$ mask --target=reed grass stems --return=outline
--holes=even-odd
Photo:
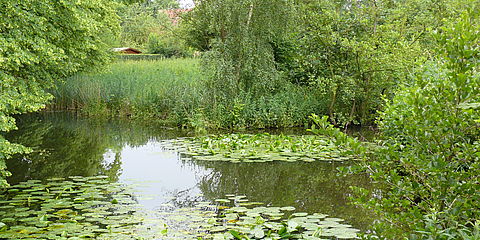
[[[303,86],[298,86],[288,82],[282,83],[275,92],[260,96],[256,96],[248,93],[232,96],[220,102],[212,96],[213,90],[207,86],[205,73],[201,71],[200,60],[188,58],[178,59],[141,60],[121,60],[111,64],[103,72],[92,72],[78,74],[58,84],[51,92],[56,99],[48,106],[48,110],[75,110],[87,115],[105,117],[125,117],[150,121],[160,121],[166,124],[200,129],[211,128],[272,128],[298,126],[304,125],[311,113],[321,113],[326,111],[319,92]]]

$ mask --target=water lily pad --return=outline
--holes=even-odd
[[[293,213],[292,216],[300,217],[304,217],[308,215],[308,213],[302,212],[295,212],[297,213]]]
[[[233,163],[243,162],[244,163],[261,163],[271,161],[283,161],[288,162],[303,161],[307,162],[318,161],[347,161],[354,158],[345,154],[348,150],[341,147],[335,146],[331,139],[325,137],[312,135],[298,136],[272,135],[270,134],[228,134],[224,135],[213,135],[195,138],[183,138],[176,141],[166,141],[162,142],[166,149],[171,149],[175,151],[181,151],[186,159],[191,159],[201,161],[229,161]]]

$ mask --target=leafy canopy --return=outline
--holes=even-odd
[[[115,11],[117,5],[109,0],[101,0],[79,1],[74,0],[62,1],[49,0],[41,1],[28,0],[24,1],[0,1],[0,8],[0,79],[0,132],[5,132],[15,129],[15,121],[12,115],[40,110],[52,97],[43,90],[53,86],[54,81],[64,78],[78,71],[89,69],[95,65],[107,62],[110,58],[107,42],[113,39],[118,29],[118,20]],[[9,157],[13,154],[27,150],[19,145],[10,143],[0,136],[0,187],[7,185],[5,178],[8,174],[5,169],[4,159]]]

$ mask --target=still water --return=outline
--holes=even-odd
[[[370,214],[359,208],[349,204],[348,197],[351,193],[349,185],[371,187],[368,177],[361,175],[345,177],[337,176],[337,169],[343,163],[314,162],[310,163],[304,162],[239,163],[198,161],[183,159],[178,152],[163,150],[161,142],[165,140],[194,135],[190,132],[166,128],[152,124],[144,124],[127,121],[102,121],[76,117],[75,115],[62,113],[43,114],[23,116],[16,121],[20,130],[9,133],[7,137],[10,141],[19,143],[33,148],[33,153],[25,156],[17,156],[7,161],[8,169],[14,174],[8,181],[13,184],[32,179],[43,180],[54,177],[107,175],[110,180],[135,185],[137,200],[143,207],[157,211],[166,205],[178,208],[194,205],[198,201],[213,201],[228,194],[245,195],[252,201],[262,202],[269,206],[293,206],[299,211],[310,213],[320,213],[344,219],[356,228],[365,229],[372,221]]]

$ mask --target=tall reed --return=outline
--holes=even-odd
[[[51,90],[56,99],[48,108],[55,110],[81,110],[84,114],[93,115],[126,116],[136,118],[150,118],[175,120],[179,117],[184,117],[197,108],[202,101],[204,92],[198,60],[194,59],[163,59],[161,60],[131,60],[119,61],[112,64],[103,72],[94,72],[78,74],[57,85],[57,89]]]
[[[238,94],[219,99],[215,97],[215,93],[222,86],[210,86],[206,80],[208,76],[201,69],[199,59],[159,59],[157,60],[131,60],[119,61],[112,64],[103,72],[82,73],[72,77],[61,83],[51,92],[56,98],[49,107],[50,110],[76,110],[87,115],[106,117],[124,117],[154,121],[160,121],[166,124],[200,129],[211,128],[275,128],[297,126],[302,126],[308,119],[310,113],[325,114],[327,109],[320,90],[304,86],[299,86],[286,81],[279,81],[274,91],[260,95],[242,91]]]

